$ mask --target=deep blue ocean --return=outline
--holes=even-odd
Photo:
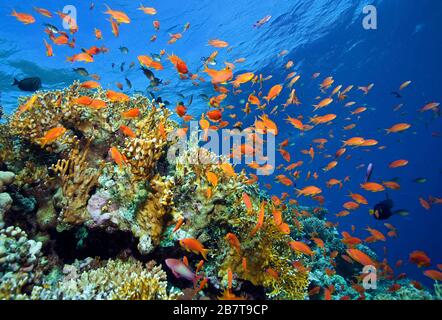
[[[115,83],[121,81],[127,94],[145,90],[149,83],[138,67],[137,56],[157,53],[163,49],[182,58],[193,73],[202,68],[201,58],[209,56],[215,49],[207,45],[207,40],[216,38],[228,41],[232,49],[218,49],[217,69],[225,62],[244,57],[247,61],[236,65],[235,74],[248,71],[274,77],[264,83],[264,94],[274,84],[285,82],[287,61],[292,60],[301,78],[295,86],[302,106],[290,106],[273,118],[279,125],[278,143],[289,137],[292,161],[304,160],[302,177],[296,182],[299,188],[314,183],[305,179],[306,171],[318,172],[320,178],[313,184],[322,186],[330,221],[339,222],[339,231],[356,227],[355,235],[365,239],[367,225],[387,233],[383,223],[375,220],[367,211],[376,203],[386,198],[385,192],[369,194],[358,186],[364,181],[365,167],[368,163],[374,164],[373,181],[389,181],[396,178],[402,189],[387,191],[396,208],[410,211],[409,217],[394,216],[387,221],[398,229],[398,237],[372,245],[381,260],[386,246],[386,256],[391,266],[399,259],[404,260],[403,272],[427,285],[433,284],[416,266],[408,263],[408,254],[414,250],[424,250],[432,260],[432,265],[442,263],[442,209],[436,204],[426,211],[420,204],[418,198],[442,197],[442,119],[432,112],[418,113],[427,102],[442,102],[442,2],[437,0],[390,0],[380,1],[332,0],[280,0],[276,1],[214,0],[149,0],[142,4],[157,8],[157,16],[148,16],[138,10],[139,2],[107,0],[109,7],[126,12],[132,19],[131,23],[121,25],[118,39],[112,33],[103,1],[94,1],[96,7],[90,11],[90,1],[78,0],[66,2],[76,7],[79,30],[76,36],[76,48],[54,45],[54,57],[47,58],[43,39],[47,39],[42,23],[50,23],[61,28],[61,19],[57,16],[46,18],[33,11],[32,6],[45,7],[53,12],[63,9],[63,1],[25,1],[11,0],[0,4],[0,81],[1,103],[6,113],[12,113],[17,106],[17,97],[27,94],[11,86],[14,77],[40,76],[45,90],[64,88],[76,80],[86,80],[71,69],[84,66],[90,74],[100,74],[103,88],[117,90]],[[337,104],[330,107],[339,117],[332,124],[302,135],[283,120],[288,116],[312,116],[312,105],[319,94],[318,84],[327,76],[334,76],[335,84],[355,85],[350,98],[368,109],[359,119],[345,120],[350,114],[349,109]],[[197,117],[208,109],[207,102],[198,96],[203,93],[213,96],[213,89],[209,83],[193,86],[190,81],[181,81],[170,66],[157,74],[163,81],[170,80],[170,84],[161,86],[157,94],[171,102],[171,109],[182,98],[177,95],[195,96],[188,113]],[[352,157],[346,161],[343,157],[336,168],[326,174],[320,169],[331,161],[322,157],[326,153],[332,154],[342,146],[342,140],[354,136],[376,139],[386,149],[364,148],[351,150]],[[94,64],[68,63],[65,58],[94,45],[110,48],[108,53],[96,56]],[[335,217],[349,197],[349,191],[363,193],[370,202],[343,219]],[[241,87],[243,95],[230,95],[226,102],[237,107],[238,120],[250,125],[262,111],[254,111],[245,118],[239,109],[245,107],[241,102],[253,89],[247,84]],[[315,138],[327,138],[329,142],[312,164],[299,150],[308,149]],[[377,8],[377,30],[365,30],[362,24],[364,18],[363,7],[370,4]],[[288,192],[294,197],[294,189],[275,183],[274,176],[260,178],[261,184],[272,183],[270,194]],[[33,14],[38,22],[26,26],[10,16],[12,9]],[[341,190],[325,188],[325,182],[331,178],[343,179],[347,175],[352,179]],[[385,129],[399,122],[411,123],[412,127],[404,133],[386,135]],[[191,27],[175,44],[168,45],[169,33],[181,32],[188,21]],[[389,169],[387,164],[398,159],[407,159],[410,163],[403,168]],[[413,83],[401,92],[402,99],[391,95],[408,79]],[[253,23],[267,15],[272,16],[269,22],[260,28],[254,28]],[[374,83],[374,87],[366,97],[355,88]],[[271,106],[284,103],[290,90],[285,90]],[[302,205],[313,206],[318,203],[304,197],[298,199]],[[96,41],[93,28],[102,29],[104,40]],[[160,31],[155,32],[151,22],[157,18],[161,23]],[[352,131],[343,131],[342,127],[351,123],[358,124]],[[420,184],[412,181],[424,176],[427,182]],[[311,75],[316,72],[322,73],[318,79],[312,80]],[[128,54],[121,53],[118,47],[128,47]],[[125,76],[132,82],[132,89],[127,88]],[[155,43],[149,40],[153,34],[159,35]],[[286,49],[289,53],[282,57],[277,55]],[[278,153],[277,164],[285,163]],[[132,61],[136,62],[136,67],[127,69]],[[394,107],[402,103],[403,107],[397,112]],[[124,61],[125,69],[121,73],[120,66]]]

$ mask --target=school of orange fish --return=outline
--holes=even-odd
[[[278,143],[278,151],[285,162],[274,168],[268,164],[261,166],[255,162],[247,165],[251,168],[270,172],[276,169],[275,182],[286,187],[287,191],[278,196],[271,196],[275,209],[285,201],[295,205],[299,196],[310,197],[322,206],[325,200],[321,192],[323,188],[336,188],[340,190],[351,180],[350,174],[341,180],[331,176],[334,169],[351,156],[351,152],[359,148],[376,148],[381,151],[386,148],[370,137],[352,136],[351,131],[357,127],[357,122],[368,107],[358,105],[350,96],[358,97],[368,95],[374,87],[374,83],[362,86],[338,85],[332,76],[321,77],[319,72],[307,77],[309,81],[317,81],[319,91],[314,104],[308,105],[300,101],[296,84],[303,77],[294,70],[295,63],[289,60],[285,65],[287,75],[285,83],[272,85],[267,92],[263,92],[263,84],[271,80],[273,76],[266,76],[252,72],[234,73],[235,66],[244,62],[247,58],[241,58],[225,63],[225,67],[219,70],[209,68],[207,64],[219,55],[215,50],[205,62],[203,71],[209,78],[215,93],[209,100],[209,110],[197,118],[203,131],[220,129],[229,127],[242,129],[243,124],[240,120],[244,119],[252,112],[261,113],[250,127],[243,129],[249,132],[279,134],[278,125],[271,118],[282,112],[287,114],[285,121],[293,127],[294,132],[307,136],[310,131],[334,127],[322,138],[312,139],[310,149],[300,150],[293,149],[289,138]],[[351,232],[342,231],[342,242],[348,247],[347,254],[341,257],[350,262],[355,261],[363,265],[376,265],[389,275],[392,269],[386,261],[376,262],[360,250],[354,248],[357,244],[364,243],[384,242],[389,238],[398,236],[397,228],[390,223],[385,223],[386,235],[381,231],[367,226],[368,238],[362,239],[352,236],[356,227],[352,226]],[[364,193],[401,189],[397,181],[368,181],[360,184],[360,193],[348,193],[351,200],[342,204],[343,210],[335,216],[344,217],[363,206],[369,205]],[[53,46],[66,45],[76,49],[75,35],[78,30],[77,22],[61,12],[56,14],[70,25],[69,33],[60,31],[56,34],[49,29],[44,30],[49,38],[44,40],[47,57],[54,57]],[[190,81],[193,86],[198,86],[207,80],[201,75],[191,72],[185,61],[175,54],[168,54],[164,48],[158,55],[166,56],[182,81]],[[124,12],[107,7],[105,14],[109,19],[111,31],[115,37],[119,37],[121,25],[131,23],[131,19]],[[67,57],[70,63],[93,63],[96,55],[111,50],[103,46],[94,46]],[[228,96],[243,94],[241,87],[247,85],[255,91],[248,93],[243,106],[221,106]],[[181,134],[187,134],[187,123],[195,117],[184,104],[177,104],[175,111],[182,121]],[[421,267],[429,267],[434,264],[425,252],[416,250],[410,253],[409,262]],[[146,55],[139,54],[138,61],[140,65],[160,72],[168,67]],[[207,250],[195,239],[184,239],[179,242],[186,249],[200,254],[206,259]],[[391,127],[385,129],[385,134],[406,135],[413,124],[392,122]],[[442,204],[442,198],[429,195],[415,200],[426,210],[431,210],[434,206]],[[338,129],[332,122],[339,117],[337,108],[351,110],[346,118],[351,123]],[[289,245],[293,250],[308,255],[315,254],[307,243],[293,240]],[[41,140],[42,145],[52,142],[63,134],[66,128],[53,128]],[[82,97],[75,102],[95,109],[106,108],[105,102]],[[425,276],[442,282],[442,263],[424,271]],[[19,13],[14,10],[12,15],[23,24],[31,24],[36,22],[35,16],[27,13]],[[426,102],[416,113],[438,113],[440,104],[436,102]],[[208,39],[208,45],[229,52],[232,48],[228,42],[218,39]],[[280,211],[273,209],[274,221],[282,232],[290,232],[288,225],[284,223]],[[326,145],[330,139],[338,139],[337,133],[341,129],[343,145],[337,150],[327,150]],[[320,154],[331,161],[319,171],[309,170]],[[171,46],[185,35],[191,26],[188,22],[183,28],[183,33],[170,34],[167,45]],[[225,238],[239,254],[241,247],[238,238],[229,232]],[[92,89],[99,87],[99,75],[91,75],[95,79],[81,83],[82,87]],[[112,157],[118,165],[123,166],[125,159],[114,146],[110,151]],[[107,97],[114,101],[129,99],[126,94],[108,90]],[[256,151],[253,146],[245,144],[240,147],[240,155],[253,155]],[[398,159],[387,165],[392,169],[407,166],[407,159]],[[128,120],[139,117],[139,109],[131,109],[121,115]],[[223,294],[224,299],[235,298],[231,292],[232,278],[231,270],[228,275],[228,290]],[[311,116],[309,120],[296,115],[298,108],[311,109]],[[264,211],[263,206],[258,214],[257,224],[251,235],[255,234],[263,223]],[[139,10],[150,16],[160,15],[155,8],[140,6]],[[52,19],[53,13],[43,8],[33,8],[41,15]],[[129,126],[121,126],[121,130],[126,136],[134,138],[135,134]],[[322,186],[314,185],[319,175],[326,175],[326,184]],[[206,178],[216,187],[217,176],[209,171]],[[161,25],[159,20],[152,20],[153,33],[160,31]],[[406,81],[398,87],[397,92],[401,92],[411,85],[412,81]],[[287,96],[285,104],[275,106],[273,100]],[[231,165],[225,164],[223,169],[230,175],[236,174]],[[94,29],[97,42],[103,39],[102,30]],[[245,192],[242,199],[247,208],[253,208]],[[312,237],[312,241],[320,247],[325,244],[320,238]],[[260,177],[250,172],[250,183],[256,183]],[[298,180],[306,186],[298,189],[294,188]],[[325,292],[325,298],[329,298],[332,290],[328,288]],[[178,230],[184,221],[180,220],[173,231]],[[278,56],[283,57],[289,53],[284,49]],[[399,259],[394,267],[399,268],[403,262]],[[205,278],[200,285],[201,290],[207,282]],[[149,40],[156,41],[155,33]],[[414,286],[421,287],[416,280]],[[20,110],[26,110],[26,104]],[[392,290],[398,290],[397,284]],[[270,190],[272,185],[266,184]],[[325,113],[318,116],[317,112]]]

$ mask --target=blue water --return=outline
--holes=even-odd
[[[441,119],[434,119],[431,112],[421,114],[416,111],[430,101],[442,102],[442,63],[440,56],[442,45],[442,1],[390,0],[386,1],[324,0],[255,1],[235,0],[145,1],[144,5],[156,7],[158,14],[152,17],[137,10],[138,2],[109,0],[105,2],[112,8],[125,11],[133,21],[128,25],[121,25],[119,38],[113,37],[103,3],[95,0],[95,10],[89,10],[89,1],[69,1],[77,8],[79,31],[76,35],[76,49],[53,45],[55,57],[46,57],[43,39],[47,39],[42,23],[47,22],[61,28],[61,19],[57,16],[50,19],[33,12],[32,5],[40,6],[52,11],[61,10],[63,6],[52,1],[31,1],[33,5],[16,0],[0,4],[0,80],[1,102],[7,113],[13,112],[18,96],[25,94],[11,85],[13,77],[40,76],[45,89],[64,88],[76,79],[86,80],[72,71],[72,67],[86,67],[90,74],[98,73],[103,87],[116,90],[115,82],[125,83],[125,75],[131,80],[134,90],[145,90],[149,83],[137,67],[122,73],[118,67],[125,61],[127,66],[141,54],[157,53],[162,49],[180,56],[194,73],[201,65],[201,57],[207,57],[214,49],[206,44],[209,39],[218,38],[229,42],[233,50],[219,49],[218,64],[244,57],[247,61],[236,66],[235,73],[252,71],[256,74],[273,75],[272,79],[264,83],[263,94],[275,83],[283,83],[288,71],[283,67],[291,59],[302,77],[295,86],[302,105],[289,107],[276,118],[280,130],[279,143],[288,137],[295,145],[288,148],[294,161],[304,160],[302,178],[296,182],[299,188],[313,183],[323,188],[330,220],[340,223],[340,230],[349,230],[352,224],[356,226],[356,235],[364,239],[369,234],[363,229],[369,226],[384,231],[385,227],[368,214],[368,208],[385,198],[385,193],[369,194],[360,189],[366,168],[356,169],[360,164],[374,163],[373,181],[388,181],[398,176],[401,190],[388,192],[396,207],[410,211],[410,217],[393,217],[388,221],[398,228],[399,238],[372,245],[382,259],[385,245],[391,266],[399,259],[406,261],[411,250],[423,250],[430,256],[433,264],[442,263],[442,212],[437,204],[428,212],[419,205],[418,197],[442,197],[442,138],[433,137],[432,132],[442,132]],[[327,76],[333,76],[337,84],[361,86],[375,83],[374,89],[366,96],[354,88],[349,98],[370,109],[357,120],[346,121],[349,109],[335,104],[328,110],[339,115],[332,125],[322,126],[302,136],[282,120],[288,116],[310,116],[315,97],[320,94],[318,84]],[[384,151],[375,148],[351,150],[352,159],[342,159],[336,169],[323,174],[321,168],[331,160],[318,153],[312,165],[299,150],[309,148],[313,138],[328,138],[326,153],[332,154],[341,147],[341,139],[357,136],[375,139],[387,147]],[[168,62],[163,61],[166,70],[155,73],[164,81],[171,80],[170,84],[161,88],[160,95],[174,104],[179,100],[177,93],[196,97],[188,113],[197,117],[208,108],[207,103],[196,96],[202,93],[213,95],[213,89],[208,84],[195,87],[188,81],[180,81]],[[111,49],[109,53],[96,56],[94,64],[68,63],[66,57],[92,46],[102,44]],[[365,194],[370,206],[363,206],[349,216],[340,219],[334,216],[350,198],[346,196],[349,191]],[[368,4],[376,5],[378,13],[378,30],[365,30],[362,26],[362,8]],[[13,8],[20,12],[32,13],[37,19],[37,23],[25,26],[9,15]],[[428,285],[432,284],[416,266],[406,263],[401,271]],[[402,134],[386,135],[384,129],[400,122],[409,122],[413,128]],[[343,179],[346,175],[352,177],[342,190],[325,188],[325,181],[331,178]],[[294,194],[294,190],[275,183],[273,177],[261,178],[260,182],[274,184],[270,192],[279,195],[285,191]],[[173,45],[166,44],[170,33],[182,32],[185,22],[190,22],[191,28]],[[412,84],[402,92],[404,98],[398,99],[391,95],[405,80],[413,80]],[[409,166],[390,170],[387,164],[398,159],[409,159]],[[245,94],[229,98],[227,103],[243,108],[239,101],[248,98]],[[252,24],[269,13],[271,20],[258,30]],[[308,170],[319,173],[319,180],[305,182],[305,175]],[[271,106],[284,103],[289,91],[285,88],[282,95]],[[95,41],[94,28],[102,29],[104,40]],[[152,21],[156,19],[161,20],[160,32],[154,32]],[[357,122],[357,127],[351,131],[343,131],[342,126]],[[241,120],[247,125],[253,122],[256,112]],[[411,181],[418,177],[427,177],[427,183],[417,184]],[[117,49],[121,46],[129,47],[129,52],[126,56]],[[300,199],[303,205],[317,205],[312,200]],[[405,104],[400,111],[394,112],[393,107],[400,103]],[[322,72],[317,80],[309,79],[314,72]],[[282,50],[289,50],[288,56],[277,57]],[[148,40],[156,33],[159,38],[153,43]],[[285,162],[278,156],[276,165]],[[246,85],[241,88],[247,93],[250,86]],[[235,109],[240,119],[244,113]],[[335,139],[328,137],[332,131]]]

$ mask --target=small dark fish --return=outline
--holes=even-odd
[[[205,64],[212,65],[212,66],[217,64],[216,60],[214,59],[209,60],[209,57],[201,57],[201,61]]]
[[[44,27],[54,34],[58,34],[59,32],[58,28],[53,25],[46,23],[42,25],[46,26]]]
[[[158,54],[152,54],[151,52],[151,56],[154,61],[160,62],[161,60],[161,56]]]
[[[132,84],[130,80],[126,77],[125,78],[127,85],[129,88],[130,90],[132,88]]]
[[[415,183],[423,184],[421,183],[426,183],[427,181],[428,180],[424,177],[420,177],[415,179],[412,181]]]
[[[193,100],[193,95],[191,95],[188,102],[187,106],[190,106],[192,104]]]
[[[73,68],[73,72],[74,71],[80,75],[86,77],[90,74],[88,72],[85,68],[80,67],[78,68]]]
[[[150,85],[153,87],[155,87],[162,83],[162,79],[161,81],[160,79],[155,77],[152,81],[151,79]]]
[[[131,62],[129,66],[129,69],[131,69],[135,66],[135,62]]]
[[[31,78],[26,78],[19,81],[15,78],[14,79],[14,83],[12,84],[13,86],[17,85],[20,90],[25,91],[33,92],[41,88],[41,79],[38,77],[29,77]]]
[[[365,179],[365,183],[369,182],[373,171],[373,165],[371,162],[367,167],[366,175]]]
[[[142,70],[144,74],[148,79],[152,81],[153,79],[154,81],[155,77],[152,71],[144,67],[139,68]]]
[[[120,52],[124,54],[127,54],[129,51],[130,50],[126,47],[119,47]]]
[[[206,101],[210,100],[209,99],[208,95],[204,94],[200,94],[199,97]]]
[[[93,10],[95,7],[95,3],[91,3],[89,7],[89,10]]]
[[[114,69],[115,65],[115,63],[112,63],[112,69]]]
[[[401,96],[398,92],[391,92],[391,94],[395,96],[397,98],[402,98],[402,94]]]
[[[120,66],[120,71],[123,72],[124,70],[125,62],[123,62]]]
[[[183,94],[179,93],[177,94],[181,99],[185,99],[185,96]]]

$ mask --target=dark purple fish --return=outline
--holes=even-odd
[[[263,18],[257,21],[253,26],[254,27],[258,28],[265,24],[266,23],[272,18],[270,17],[272,16],[268,15]]]
[[[369,182],[373,171],[373,164],[371,163],[367,166],[367,170],[365,179],[365,183]]]

